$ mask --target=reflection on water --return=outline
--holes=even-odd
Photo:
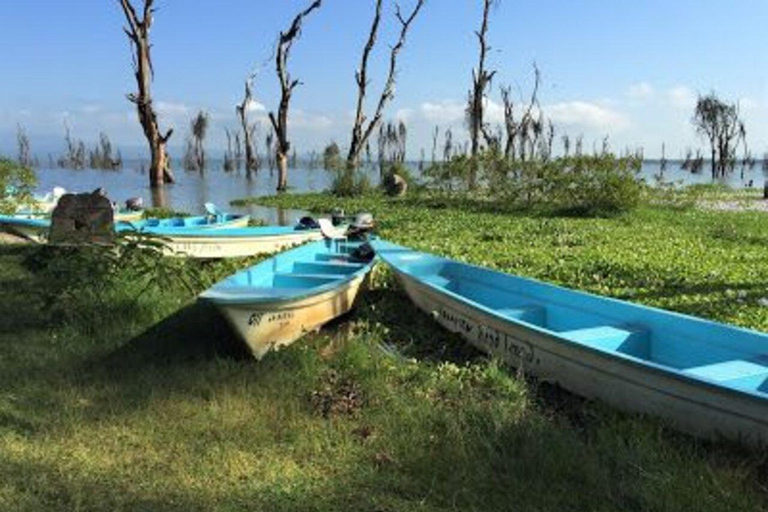
[[[155,190],[149,189],[147,173],[137,170],[142,166],[135,162],[127,162],[127,167],[120,171],[42,169],[38,171],[39,182],[38,191],[42,193],[49,191],[55,186],[62,186],[69,191],[77,192],[90,191],[103,186],[110,198],[121,203],[132,197],[143,197],[145,204],[198,214],[204,213],[205,202],[212,202],[220,208],[239,213],[247,213],[270,224],[291,224],[306,213],[299,210],[280,210],[255,206],[239,208],[231,207],[229,203],[233,199],[274,194],[277,182],[277,173],[264,168],[249,179],[244,172],[222,172],[219,166],[204,173],[177,171],[178,183]],[[331,174],[321,169],[290,169],[288,181],[291,190],[297,192],[321,191],[329,188],[332,178]],[[742,170],[738,167],[722,181],[734,187],[745,187],[751,182],[754,187],[761,188],[766,179],[760,165]],[[680,182],[684,184],[711,183],[711,178],[706,169],[697,175],[681,169],[678,163],[670,162],[663,176],[665,182]],[[655,183],[655,176],[660,174],[659,162],[645,162],[641,174],[650,184]],[[374,168],[366,171],[372,183],[378,183],[378,174]],[[414,166],[412,173],[417,177],[418,171]]]
[[[263,168],[250,179],[242,172],[224,172],[215,168],[204,173],[177,171],[176,176],[178,183],[154,190],[149,187],[147,173],[139,170],[141,166],[129,162],[125,169],[118,171],[54,169],[42,169],[38,171],[38,193],[44,193],[56,186],[61,186],[72,192],[90,191],[99,187],[104,188],[112,200],[122,203],[132,197],[142,197],[146,206],[160,207],[197,214],[204,214],[204,203],[211,202],[221,209],[238,213],[246,213],[263,220],[268,224],[290,225],[308,213],[300,210],[267,208],[258,206],[249,206],[238,208],[230,206],[230,201],[247,197],[273,195],[277,184],[277,173]],[[331,177],[325,170],[291,169],[289,173],[289,186],[296,192],[320,191],[329,188]]]

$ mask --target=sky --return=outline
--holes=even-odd
[[[497,70],[489,96],[488,120],[492,125],[502,121],[499,86],[511,85],[520,101],[531,92],[534,62],[542,72],[540,101],[545,114],[554,121],[558,136],[584,134],[587,147],[607,135],[614,151],[644,146],[647,157],[658,157],[664,142],[668,157],[680,157],[686,148],[706,146],[696,135],[691,120],[697,95],[712,92],[740,105],[752,151],[759,156],[768,150],[768,0],[500,0],[491,17],[489,68]],[[0,152],[14,155],[17,124],[23,126],[31,138],[33,154],[61,151],[65,122],[76,136],[91,144],[102,130],[129,156],[143,150],[144,142],[134,109],[124,96],[135,89],[129,44],[122,30],[124,19],[118,0],[28,0],[5,3],[2,9],[0,95]],[[162,129],[175,128],[170,147],[177,152],[188,134],[190,118],[200,109],[210,113],[209,149],[219,152],[225,145],[225,129],[237,127],[234,107],[242,98],[244,77],[252,70],[258,71],[251,115],[260,125],[260,141],[268,129],[265,114],[279,103],[279,89],[271,58],[277,35],[310,0],[159,0],[152,33],[155,78],[153,91]],[[385,113],[388,120],[406,119],[409,129],[408,155],[417,159],[422,148],[430,155],[433,127],[451,127],[457,140],[465,139],[464,103],[477,57],[476,30],[480,22],[482,0],[427,0],[399,60],[396,96]],[[303,83],[294,93],[289,131],[299,154],[321,149],[331,141],[348,145],[357,91],[354,77],[373,14],[374,0],[324,0],[322,8],[307,18],[301,38],[295,44],[288,68]],[[385,0],[384,26],[370,68],[369,112],[381,89],[390,46],[396,38],[393,1]],[[412,6],[414,0],[401,0],[404,11]]]

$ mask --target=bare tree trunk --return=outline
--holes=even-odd
[[[246,176],[251,177],[251,172],[257,169],[254,147],[253,137],[255,126],[250,124],[247,117],[247,111],[252,100],[252,89],[255,75],[250,75],[245,82],[245,91],[242,103],[235,108],[237,112],[243,133],[243,139],[245,147],[245,162]]]
[[[292,80],[286,68],[288,60],[293,43],[300,33],[304,18],[321,6],[323,0],[315,0],[308,8],[297,15],[286,32],[280,32],[276,53],[276,71],[281,87],[281,97],[277,117],[273,112],[269,112],[269,118],[272,124],[277,139],[276,150],[276,159],[279,173],[277,191],[282,192],[287,190],[288,157],[292,148],[288,136],[288,115],[291,97],[294,89],[300,84],[299,80]]]
[[[476,32],[479,44],[479,59],[478,66],[473,72],[473,80],[472,89],[469,94],[468,103],[468,120],[470,132],[471,152],[473,163],[471,167],[468,186],[472,189],[476,188],[477,172],[477,163],[475,159],[480,150],[480,137],[489,138],[485,132],[484,115],[484,102],[487,89],[495,75],[495,71],[486,71],[486,60],[489,49],[487,42],[487,35],[489,23],[490,11],[496,0],[484,0],[483,16],[480,30]]]
[[[152,6],[155,0],[145,0],[142,18],[140,20],[130,0],[120,0],[128,25],[124,30],[130,40],[135,53],[133,57],[134,70],[138,88],[138,93],[128,95],[128,99],[136,105],[139,119],[150,148],[151,157],[150,176],[150,185],[154,187],[161,186],[164,182],[173,183],[174,179],[170,169],[170,160],[166,149],[167,143],[174,130],[170,129],[163,135],[159,128],[156,114],[152,105],[151,84],[153,77],[153,70],[151,58],[151,45],[149,36],[155,10]]]
[[[358,88],[358,94],[357,105],[350,146],[347,158],[347,168],[356,168],[359,164],[360,156],[372,134],[375,132],[383,117],[383,111],[389,101],[394,98],[398,55],[404,47],[409,29],[424,5],[425,0],[419,0],[411,13],[407,18],[403,17],[399,6],[396,6],[396,17],[401,27],[399,38],[397,42],[392,48],[390,54],[388,76],[372,119],[366,124],[367,118],[364,111],[364,104],[368,86],[367,71],[370,54],[376,43],[381,18],[382,0],[377,0],[374,16],[368,39],[363,51],[360,68],[356,73],[356,81]]]

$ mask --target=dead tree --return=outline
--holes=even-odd
[[[538,67],[534,63],[534,84],[530,98],[523,114],[519,122],[515,120],[514,106],[514,102],[512,98],[512,91],[511,86],[501,87],[501,96],[503,105],[504,123],[506,138],[504,152],[506,159],[515,159],[516,155],[516,149],[519,145],[521,160],[525,160],[526,153],[525,149],[527,142],[529,132],[529,128],[533,128],[534,124],[533,115],[535,110],[538,106],[538,93],[541,79],[541,75]]]
[[[481,136],[485,139],[486,143],[490,142],[491,137],[486,131],[484,120],[484,112],[486,93],[496,72],[486,70],[486,63],[487,55],[490,49],[487,42],[487,35],[489,26],[490,10],[498,0],[483,0],[483,12],[481,26],[475,33],[478,39],[479,47],[479,59],[477,68],[472,71],[472,88],[468,93],[467,120],[470,134],[471,154],[474,160],[481,148]],[[477,165],[473,164],[470,169],[469,182],[469,188],[476,188]]]
[[[414,8],[408,17],[403,16],[400,7],[396,4],[396,18],[400,25],[400,31],[397,43],[390,50],[388,74],[373,116],[369,121],[365,113],[365,100],[369,83],[367,75],[369,58],[376,44],[381,18],[383,0],[377,0],[373,20],[367,41],[363,51],[360,67],[356,72],[355,77],[358,88],[358,94],[355,119],[352,131],[351,141],[347,159],[347,167],[354,170],[359,164],[360,156],[370,138],[382,120],[384,108],[394,97],[395,91],[398,56],[404,47],[409,29],[424,5],[426,0],[418,0]]]
[[[746,132],[744,124],[740,117],[738,104],[730,104],[718,98],[716,94],[712,93],[706,96],[700,96],[697,102],[693,122],[698,133],[706,137],[710,144],[711,158],[712,178],[722,177],[731,169],[735,159],[735,155],[738,143],[746,138]]]
[[[164,182],[173,183],[174,179],[170,169],[170,161],[167,151],[167,143],[174,130],[170,129],[163,135],[159,128],[156,114],[152,103],[151,88],[154,72],[151,57],[150,31],[155,10],[153,6],[155,0],[145,0],[142,17],[140,19],[130,0],[120,0],[128,25],[124,30],[130,40],[133,53],[133,66],[139,92],[129,94],[127,99],[136,105],[139,120],[149,145],[151,155],[150,178],[150,185],[154,187],[161,186]]]
[[[288,30],[280,33],[276,51],[276,70],[281,88],[281,98],[277,115],[272,112],[268,114],[277,139],[276,144],[276,156],[278,171],[278,177],[277,192],[287,191],[287,180],[288,162],[291,146],[288,136],[288,116],[291,97],[294,89],[300,84],[299,80],[292,79],[286,68],[291,49],[294,42],[300,34],[304,19],[313,11],[321,6],[322,0],[315,0],[308,8],[297,15]]]
[[[256,125],[249,123],[247,115],[248,109],[252,101],[252,90],[255,74],[249,76],[245,82],[245,90],[242,103],[235,108],[240,122],[243,134],[243,140],[245,147],[245,162],[246,176],[251,177],[251,173],[258,169],[254,140]]]
[[[17,124],[17,135],[18,161],[19,165],[29,168],[33,167],[34,162],[32,156],[31,157],[30,141],[25,129],[21,124]]]

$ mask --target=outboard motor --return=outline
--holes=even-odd
[[[143,209],[143,199],[140,197],[133,197],[125,200],[125,206],[127,210],[132,211],[139,211]]]
[[[346,219],[346,216],[344,210],[340,208],[334,208],[331,212],[331,220],[333,225],[336,226],[343,224]]]
[[[371,261],[375,258],[376,254],[374,248],[367,242],[357,247],[354,251],[352,251],[349,255],[350,260],[356,262],[367,263]]]
[[[301,218],[298,222],[296,228],[299,230],[303,230],[317,229],[321,228],[319,224],[314,218],[307,216]]]
[[[355,239],[363,239],[367,238],[367,235],[374,230],[375,226],[373,215],[369,213],[359,213],[350,226],[348,232],[348,237]]]

